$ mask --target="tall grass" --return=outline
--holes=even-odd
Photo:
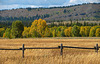
[[[96,50],[89,50],[75,49],[71,49],[67,48],[67,49],[64,48],[63,52],[63,56],[60,55],[60,49],[49,49],[51,50],[38,49],[28,50],[30,49],[25,50],[25,58],[22,58],[22,52],[20,49],[19,51],[17,50],[18,51],[6,50],[0,50],[0,64],[100,64],[100,55],[99,51],[98,54],[94,51]],[[100,39],[0,39],[0,48],[18,48],[22,47],[23,42],[25,45],[25,47],[55,47],[61,44],[62,42],[63,44],[64,45],[69,46],[73,46],[88,47],[95,47],[93,46],[97,43],[100,44]]]

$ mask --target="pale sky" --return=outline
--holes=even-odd
[[[77,4],[88,3],[100,3],[100,0],[0,0],[0,10],[5,9],[10,9],[15,8],[13,9],[19,8],[23,8],[30,7],[34,8],[39,7],[47,7],[60,6],[65,6]]]

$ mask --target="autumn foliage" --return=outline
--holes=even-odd
[[[32,25],[31,25],[29,33],[31,37],[43,37],[50,34],[47,34],[47,33],[49,30],[45,20],[40,19],[38,20],[34,20],[36,21],[32,22]],[[46,32],[45,33],[45,31],[46,31]]]
[[[35,20],[33,21],[31,26],[29,27],[25,27],[23,28],[22,22],[20,21],[13,22],[12,27],[12,29],[8,28],[5,30],[4,28],[0,28],[0,32],[1,38],[3,36],[5,38],[13,38],[13,35],[16,39],[16,37],[20,38],[19,37],[27,38],[31,37],[29,38],[34,37],[32,38],[42,37],[100,37],[100,26],[79,26],[75,25],[70,27],[63,26],[59,26],[49,27],[48,26],[45,20],[39,19],[40,20]],[[22,30],[24,29],[24,31]]]
[[[71,37],[72,35],[72,27],[68,27],[68,28],[64,30],[65,36],[67,37]]]

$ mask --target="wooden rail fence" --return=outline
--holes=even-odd
[[[0,50],[22,50],[22,58],[24,58],[24,51],[27,49],[60,49],[60,54],[63,55],[63,48],[70,48],[83,49],[94,49],[98,54],[98,51],[100,47],[99,48],[98,44],[95,44],[97,45],[92,48],[83,47],[79,47],[67,46],[63,46],[63,44],[59,45],[61,46],[55,47],[25,47],[24,43],[22,46],[22,48],[16,49],[6,49],[0,48]]]

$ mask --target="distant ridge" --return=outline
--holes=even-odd
[[[42,8],[33,8],[27,7],[29,8],[23,8],[8,10],[0,10],[0,22],[9,21],[21,20],[22,21],[33,21],[33,20],[41,18],[46,20],[49,21],[63,21],[67,20],[65,21],[72,20],[78,20],[82,21],[86,20],[91,21],[96,21],[100,20],[100,3],[91,3],[85,4],[85,3],[83,4],[74,5],[68,6],[54,7],[45,8],[41,7]]]

